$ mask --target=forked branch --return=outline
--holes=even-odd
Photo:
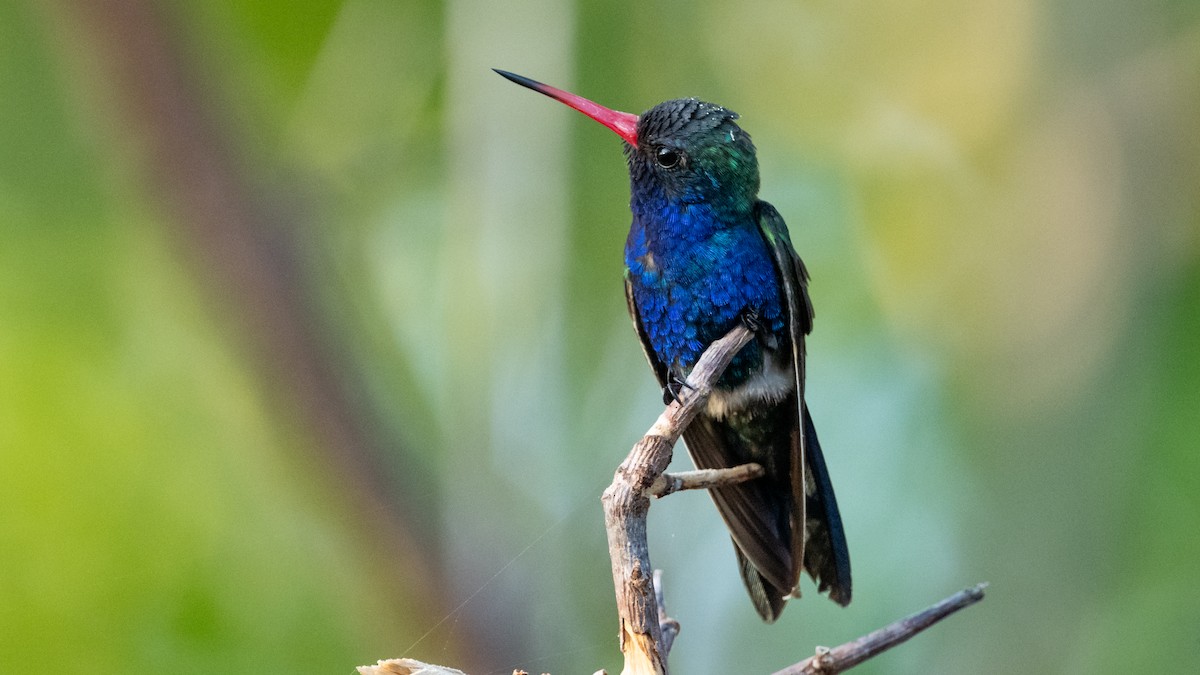
[[[818,648],[817,654],[801,662],[778,671],[772,675],[831,675],[845,671],[907,640],[950,615],[983,599],[987,583],[981,583],[971,588],[965,589],[920,612],[899,620],[858,639],[832,649]]]
[[[749,329],[739,323],[729,334],[713,343],[700,358],[676,400],[671,403],[617,469],[612,483],[605,491],[602,498],[619,619],[620,648],[624,656],[623,675],[664,675],[667,670],[654,588],[646,534],[646,519],[650,502],[648,496],[671,460],[673,447],[684,430],[704,406],[715,383],[732,359],[753,336]]]
[[[679,623],[668,617],[662,607],[661,579],[650,563],[646,533],[646,521],[651,497],[661,497],[683,489],[705,489],[745,481],[761,476],[764,469],[755,463],[725,469],[664,474],[679,436],[705,405],[715,383],[736,354],[754,336],[748,328],[740,324],[704,352],[678,396],[660,416],[617,469],[612,483],[602,496],[620,627],[620,647],[624,657],[623,675],[666,675],[667,656],[679,630]],[[984,583],[958,593],[929,608],[851,642],[832,649],[819,648],[816,655],[784,669],[773,675],[831,675],[844,671],[908,639],[951,614],[983,599]],[[360,668],[362,674],[459,675],[460,671],[403,659]]]

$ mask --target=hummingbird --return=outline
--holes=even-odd
[[[808,272],[793,246],[785,222],[776,209],[757,197],[760,180],[755,146],[730,109],[693,98],[667,100],[638,115],[613,110],[576,95],[507,71],[496,70],[502,77],[561,102],[609,128],[621,138],[629,173],[632,221],[624,249],[627,306],[646,357],[664,393],[665,404],[677,397],[704,349],[742,322],[755,334],[715,384],[707,405],[683,433],[684,444],[697,468],[723,468],[754,462],[765,468],[764,477],[709,491],[730,532],[740,573],[756,611],[767,624],[778,619],[788,598],[797,597],[801,570],[806,570],[823,593],[843,607],[851,601],[850,561],[839,510],[814,425],[805,401],[805,339],[812,329],[814,312],[808,291]]]

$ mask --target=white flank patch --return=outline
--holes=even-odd
[[[776,403],[782,400],[795,389],[795,377],[793,368],[788,363],[785,368],[778,362],[783,359],[773,358],[769,352],[766,356],[766,369],[732,390],[713,389],[706,407],[707,415],[719,420],[729,414],[743,409],[754,403],[765,401],[769,403]]]

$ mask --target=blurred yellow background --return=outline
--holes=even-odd
[[[694,95],[735,109],[759,148],[764,198],[780,209],[811,272],[817,323],[809,348],[809,396],[843,512],[855,571],[855,602],[845,610],[808,591],[774,626],[762,626],[743,593],[726,533],[705,495],[684,493],[653,505],[650,552],[666,574],[669,609],[684,627],[671,657],[675,673],[770,672],[913,611],[974,582],[991,581],[988,599],[856,673],[1074,673],[1191,672],[1200,657],[1200,282],[1200,2],[1164,1],[803,2],[298,0],[294,1],[17,0],[0,6],[0,673],[86,662],[88,672],[343,672],[380,658],[410,656],[479,674],[619,670],[612,590],[598,497],[620,459],[660,411],[659,394],[626,317],[620,278],[629,191],[618,139],[589,120],[492,74],[503,67],[633,113],[669,98]]]

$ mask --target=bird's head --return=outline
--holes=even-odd
[[[754,204],[759,185],[759,175],[755,149],[749,135],[736,124],[737,114],[723,107],[693,98],[675,99],[658,104],[639,116],[610,109],[573,94],[515,74],[497,70],[499,74],[516,83],[558,100],[606,126],[623,139],[635,200],[642,196],[661,194],[667,200],[674,203],[707,203],[723,209],[748,209]]]
[[[755,149],[749,135],[736,124],[737,114],[723,107],[693,98],[671,100],[658,104],[638,117],[637,144],[625,147],[633,185],[660,186],[669,200],[687,203],[727,203],[731,206],[749,207],[754,202],[759,186],[759,175]]]

